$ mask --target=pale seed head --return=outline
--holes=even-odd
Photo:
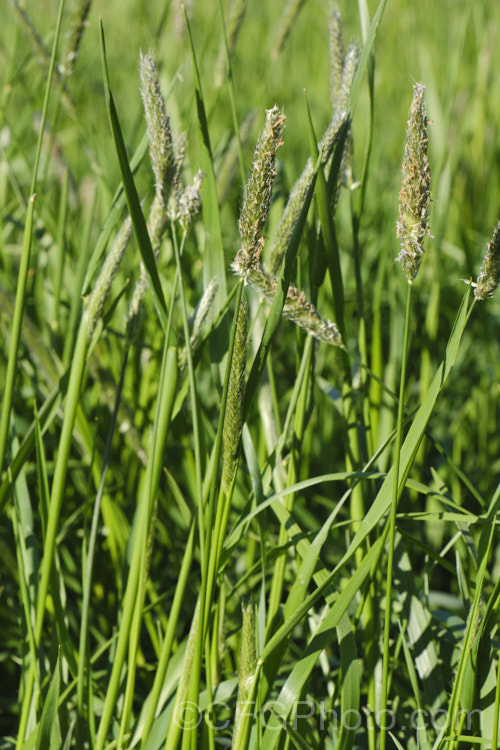
[[[430,233],[428,223],[430,200],[430,171],[427,153],[428,142],[427,121],[424,99],[425,87],[421,84],[415,84],[413,98],[408,122],[402,171],[402,183],[399,198],[399,219],[397,223],[397,236],[400,241],[401,250],[396,260],[400,262],[409,283],[413,283],[418,272],[423,252],[423,244],[425,235]]]

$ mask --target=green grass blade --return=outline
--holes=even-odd
[[[326,615],[307,647],[303,656],[297,660],[277,699],[280,709],[280,716],[286,719],[299,699],[306,682],[317,661],[319,655],[331,638],[331,629],[337,627],[350,604],[363,584],[370,575],[381,549],[381,537],[371,548],[360,565],[353,574],[348,583]],[[264,663],[273,650],[305,615],[307,611],[318,599],[333,578],[331,573],[324,584],[315,591],[306,601],[293,618],[283,624],[267,644],[260,658],[259,663]],[[277,719],[271,717],[267,724],[260,750],[273,750],[277,745],[280,739],[280,732],[276,730],[279,725]]]
[[[32,452],[35,446],[35,423],[31,424],[12,460],[8,475],[7,476],[0,487],[0,512],[3,510],[8,500],[12,482],[16,479]],[[55,417],[60,404],[61,394],[65,392],[69,381],[69,372],[62,377],[59,385],[53,389],[40,410],[39,416],[42,433]]]
[[[113,231],[120,223],[126,201],[123,183],[122,182],[116,190],[111,202],[111,207],[100,231],[100,233],[89,261],[84,270],[85,275],[82,285],[82,294],[88,293],[91,282],[96,273],[98,265],[101,260],[107,244]],[[147,133],[145,133],[138,146],[130,162],[130,170],[134,176],[148,151],[149,141]]]
[[[146,750],[149,737],[151,732],[170,661],[171,654],[174,643],[177,625],[182,612],[182,604],[186,591],[191,566],[193,558],[196,526],[194,522],[191,527],[175,591],[174,598],[169,613],[168,624],[164,639],[153,686],[148,698],[148,702],[144,718],[144,724],[139,722],[137,730],[141,738],[141,749]]]
[[[370,62],[371,55],[377,32],[379,26],[388,0],[381,0],[375,13],[365,42],[362,51],[358,67],[349,96],[350,109],[354,112],[354,107],[357,99],[360,83],[366,69]]]
[[[56,662],[53,668],[53,673],[48,692],[43,707],[38,732],[35,750],[46,750],[51,747],[52,736],[56,721],[58,710],[58,706],[60,686],[60,655],[59,653]]]
[[[433,411],[439,395],[444,387],[458,355],[461,340],[468,318],[468,303],[470,295],[468,290],[462,301],[453,330],[447,345],[445,357],[438,369],[408,432],[401,451],[400,466],[400,483],[405,482]],[[373,503],[369,509],[347,551],[339,564],[339,567],[345,564],[364,541],[369,533],[381,519],[390,507],[392,498],[394,472],[392,468],[388,474]]]
[[[110,87],[105,48],[104,33],[101,20],[99,28],[100,35],[101,54],[106,103],[115,147],[117,155],[124,189],[128,207],[138,245],[151,288],[162,327],[166,331],[168,318],[166,304],[149,235],[135,185]]]
[[[66,661],[72,675],[76,675],[77,669],[77,664],[68,625],[64,604],[66,600],[66,593],[59,559],[56,553],[54,557],[54,564],[51,572],[50,589],[57,631],[58,641],[62,650],[62,655]],[[39,501],[41,509],[43,530],[45,536],[48,523],[50,500],[48,470],[44,446],[37,412],[35,409],[35,421],[36,463],[37,469]]]
[[[401,623],[399,623],[403,646],[405,661],[411,684],[417,710],[416,716],[417,720],[416,730],[418,733],[418,741],[420,750],[431,750],[431,746],[426,729],[425,715],[422,711],[422,704],[416,671],[413,661],[409,646],[402,630]]]
[[[41,640],[46,602],[54,562],[56,538],[64,493],[70,451],[72,443],[72,435],[79,399],[85,364],[85,359],[87,344],[87,328],[84,321],[80,327],[79,335],[75,349],[75,353],[70,374],[66,404],[51,492],[47,527],[44,542],[44,555],[42,561],[36,611],[35,641],[38,645]],[[34,680],[34,673],[35,665],[32,664],[28,677],[23,701],[18,738],[21,742],[24,738]]]
[[[356,736],[356,731],[359,727],[362,668],[362,662],[358,655],[356,644],[354,629],[349,617],[345,613],[336,628],[341,660],[341,672],[342,676],[341,691],[341,713],[342,719],[340,736],[337,746],[339,750],[350,750],[353,746]]]
[[[329,198],[327,184],[322,167],[318,172],[316,187],[316,198],[322,233],[326,250],[328,267],[333,293],[335,320],[343,339],[345,339],[344,304],[344,293],[338,245],[332,212],[330,206],[331,202]],[[308,117],[310,136],[310,146],[312,159],[315,163],[319,156],[316,138],[309,106],[306,99],[306,105]],[[350,123],[346,121],[340,138],[335,150],[336,153],[343,153]],[[333,181],[333,190],[337,190],[338,170]],[[342,160],[339,160],[338,166],[339,168]]]
[[[89,256],[91,244],[91,234],[95,216],[95,212],[97,201],[97,190],[94,190],[91,203],[83,230],[82,241],[76,275],[76,290],[82,293],[73,295],[70,301],[70,308],[68,325],[65,332],[65,339],[62,359],[66,368],[69,366],[70,357],[78,330],[78,321],[81,315],[85,273],[89,265]]]
[[[28,495],[25,476],[22,472],[14,487],[15,506],[12,513],[12,525],[15,539],[19,582],[19,594],[22,605],[30,658],[32,663],[36,665],[34,676],[39,690],[40,677],[35,638],[35,615],[36,589],[34,585],[34,573],[38,568],[38,557],[35,550],[29,543],[29,537],[32,533],[33,525],[33,517]],[[26,663],[22,663],[22,670],[26,670]]]
[[[58,222],[58,232],[56,246],[56,257],[54,267],[54,289],[53,300],[52,325],[57,327],[57,322],[60,317],[60,301],[66,251],[66,228],[68,217],[68,202],[69,174],[67,168],[63,175],[63,182],[61,194]]]
[[[153,435],[152,460],[149,462],[144,494],[141,493],[141,503],[136,513],[135,524],[132,534],[132,548],[130,565],[126,588],[123,598],[119,634],[110,677],[95,745],[96,750],[101,750],[105,747],[107,733],[113,716],[120,687],[121,676],[128,649],[132,623],[136,606],[143,608],[142,595],[138,600],[138,594],[141,586],[147,552],[147,546],[154,496],[159,476],[159,456],[162,451],[171,417],[177,380],[177,359],[175,349],[165,346],[161,372]]]
[[[166,356],[160,379],[160,388],[154,427],[152,447],[150,453],[144,494],[143,498],[149,509],[149,518],[151,518],[157,493],[164,460],[166,438],[171,419],[177,380],[177,358],[176,351],[173,347],[166,349]],[[131,626],[129,646],[129,661],[123,713],[120,728],[120,735],[122,740],[129,728],[132,708],[131,704],[134,694],[137,659],[139,648],[139,639],[143,616],[143,610],[146,588],[148,558],[146,553],[141,562],[141,571],[135,603],[135,611]],[[149,530],[147,543],[151,544],[150,532]]]
[[[204,173],[204,179],[202,185],[202,206],[205,241],[203,270],[205,287],[214,277],[217,281],[218,289],[213,310],[210,314],[212,320],[222,307],[227,297],[226,284],[226,266],[224,255],[215,173],[206,112],[198,65],[190,26],[186,11],[183,7],[193,68],[201,154],[201,167]],[[227,346],[228,329],[223,326],[218,331],[214,339],[214,351],[215,361],[220,361]]]
[[[0,470],[2,472],[5,458],[16,374],[18,353],[21,335],[21,329],[26,299],[26,291],[27,277],[30,264],[35,200],[36,196],[32,194],[28,204],[24,234],[23,246],[19,271],[14,314],[5,382],[2,404],[0,427]]]
[[[11,412],[23,315],[26,303],[26,294],[28,273],[30,266],[34,211],[39,166],[46,120],[48,112],[49,99],[56,63],[57,48],[60,34],[65,0],[61,0],[58,13],[56,28],[48,74],[41,120],[31,184],[25,224],[23,245],[18,277],[14,317],[12,325],[12,331],[2,405],[2,410],[0,424],[0,473],[3,472]]]
[[[84,701],[90,687],[88,683],[88,676],[90,672],[90,667],[88,649],[88,634],[91,604],[91,596],[97,541],[102,500],[105,489],[105,484],[110,458],[112,438],[114,434],[127,362],[127,353],[124,360],[117,390],[115,403],[104,451],[103,462],[101,470],[101,475],[94,505],[86,559],[86,566],[83,578],[83,592],[81,610],[81,619],[79,639],[77,681],[77,702],[78,712],[76,733],[78,746],[84,745],[83,737]]]
[[[284,729],[288,735],[296,750],[310,750],[310,746],[302,737],[294,726],[288,722],[280,718],[279,714],[276,716],[281,723]]]

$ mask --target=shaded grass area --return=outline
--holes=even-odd
[[[284,34],[293,3],[185,3],[148,8],[139,2],[90,4],[76,56],[70,54],[87,5],[66,3],[57,40],[57,3],[5,10],[0,42],[2,92],[0,104],[0,378],[4,385],[0,432],[0,572],[1,654],[0,727],[3,747],[183,747],[437,748],[496,747],[499,696],[497,620],[498,596],[498,299],[475,302],[472,286],[498,217],[499,10],[486,2],[338,3],[337,38],[329,50],[330,10],[306,2]],[[405,132],[414,81],[425,83],[432,200],[422,265],[412,289],[405,329],[406,279],[395,259],[399,251],[396,228]],[[152,109],[166,107],[173,136],[166,148],[170,166],[159,166],[159,145],[151,155],[139,85],[139,52],[151,51],[161,93]],[[346,74],[350,43],[359,78]],[[274,145],[265,137],[273,117]]]

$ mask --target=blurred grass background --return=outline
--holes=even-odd
[[[439,361],[464,288],[462,280],[476,277],[484,250],[500,211],[500,5],[486,0],[389,0],[376,39],[373,145],[360,232],[365,300],[369,321],[380,320],[384,365],[379,374],[395,390],[406,282],[392,263],[399,251],[395,228],[404,137],[413,81],[421,81],[426,85],[433,201],[430,223],[432,234],[416,287],[408,393],[410,407]],[[120,178],[105,107],[98,39],[98,18],[102,15],[112,89],[130,157],[144,134],[144,117],[139,93],[138,52],[151,49],[157,58],[173,128],[187,134],[187,172],[192,177],[200,163],[191,62],[180,4],[114,0],[95,0],[75,70],[68,83],[72,112],[53,95],[41,178],[43,195],[37,220],[35,262],[27,314],[42,345],[62,357],[65,328],[83,236],[89,226],[89,250],[96,241]],[[318,135],[330,120],[327,2],[306,1],[279,56],[273,56],[285,3],[250,0],[232,61],[237,114],[240,124],[252,109],[256,119],[243,151],[247,171],[265,110],[278,103],[288,117],[280,156],[275,215],[310,154],[303,92],[305,88]],[[0,287],[8,295],[14,294],[24,215],[46,77],[46,62],[34,52],[32,41],[7,0],[3,0],[0,34]],[[431,423],[433,434],[486,498],[495,490],[500,462],[499,414],[500,304],[498,297],[477,307],[466,334],[456,372]],[[222,35],[217,2],[186,1],[202,78],[216,171],[223,162],[233,131],[227,84],[216,85]],[[332,471],[344,454],[327,396],[319,394],[305,443],[301,477]],[[145,328],[146,354],[126,383],[126,397],[139,406],[136,427],[150,425],[158,354],[158,335],[152,314]],[[343,190],[337,216],[350,339],[357,338],[357,307],[353,278],[350,195]],[[88,493],[88,478],[82,463],[68,491],[67,545],[61,544],[68,580],[78,590],[78,562],[67,551],[79,536],[72,524],[82,511],[78,501]],[[131,446],[120,446],[120,458],[112,472],[118,506],[117,523],[130,513],[137,466]],[[55,249],[61,188],[68,169],[69,197],[65,230],[66,254],[59,321],[51,317],[58,254]],[[294,333],[285,328],[274,362],[283,417],[295,376]],[[16,427],[20,436],[32,417],[29,401],[45,376],[28,356],[16,396]],[[243,194],[237,176],[221,211],[227,269],[238,246],[238,216]],[[107,585],[112,576],[104,554],[95,586],[102,604],[93,635],[110,630],[119,593]],[[355,173],[361,172],[367,133],[369,98],[364,81],[353,119]],[[170,454],[181,469],[181,488],[191,494],[194,471],[180,414]],[[50,49],[58,4],[53,0],[25,5],[44,43]],[[190,305],[194,306],[201,293],[201,259],[197,252],[197,227],[187,244]],[[95,418],[95,447],[102,448],[99,376],[93,373],[83,398],[85,410]],[[422,478],[432,482],[430,467],[437,468],[459,504],[463,490],[438,454],[430,452],[426,465],[421,461]],[[361,42],[357,2],[337,0],[344,24],[344,41]],[[17,688],[16,671],[6,656],[15,648],[16,624],[13,617],[3,649],[10,695],[3,700],[10,711]],[[106,370],[119,379],[119,343],[110,335],[100,346],[101,378]],[[16,572],[10,527],[4,525],[0,532],[4,575]],[[208,416],[216,410],[210,377],[200,376],[200,391]],[[316,371],[327,380],[336,360],[329,349],[320,348]],[[145,158],[136,177],[140,197],[151,195],[150,167]],[[136,247],[126,255],[120,275],[121,284],[138,273]],[[311,528],[320,511],[301,501],[297,511]],[[162,542],[177,550],[164,517],[158,527]],[[2,596],[16,613],[16,590],[6,581]],[[4,338],[8,338],[10,307],[3,299],[1,322]],[[174,266],[172,256],[161,259],[160,270],[170,280]],[[429,527],[426,536],[438,546],[444,531]],[[329,510],[332,501],[317,490],[315,500]],[[262,457],[265,439],[262,431],[255,439]],[[331,298],[323,297],[325,315],[331,312]],[[181,512],[176,509],[180,529],[186,531]],[[8,719],[1,731],[14,732]],[[176,571],[165,573],[173,586]],[[2,373],[5,367],[4,350],[0,352]],[[117,312],[125,310],[126,292]],[[51,121],[58,124],[51,140]],[[368,2],[371,15],[378,3]],[[161,568],[161,554],[152,563]],[[226,24],[231,9],[225,2]]]

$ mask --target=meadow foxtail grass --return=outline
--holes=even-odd
[[[451,29],[459,47],[442,64],[444,85],[433,67],[431,36],[404,36],[424,18],[414,4],[404,1],[396,24],[386,0],[321,8],[310,4],[224,3],[153,9],[131,24],[128,8],[108,5],[98,23],[92,1],[76,0],[68,9],[61,0],[55,31],[46,32],[40,10],[12,2],[0,40],[12,61],[3,73],[0,131],[2,373],[4,385],[0,423],[0,598],[4,675],[0,716],[3,748],[139,748],[143,750],[208,748],[449,749],[497,746],[500,699],[498,609],[498,344],[495,293],[500,277],[497,179],[483,195],[479,160],[464,158],[490,139],[500,97],[478,97],[468,111],[467,138],[456,129],[466,88],[472,98],[496,68],[488,9],[471,6],[461,19],[439,6],[432,12]],[[407,59],[424,83],[409,84],[392,62],[405,38]],[[497,219],[475,283],[479,237]],[[127,44],[117,60],[117,37],[126,23]],[[475,79],[460,61],[482,61]],[[482,30],[481,56],[467,28]],[[35,149],[33,112],[42,107]],[[398,218],[396,177],[403,150]],[[129,53],[138,71],[131,85]],[[411,99],[406,137],[401,128]]]

